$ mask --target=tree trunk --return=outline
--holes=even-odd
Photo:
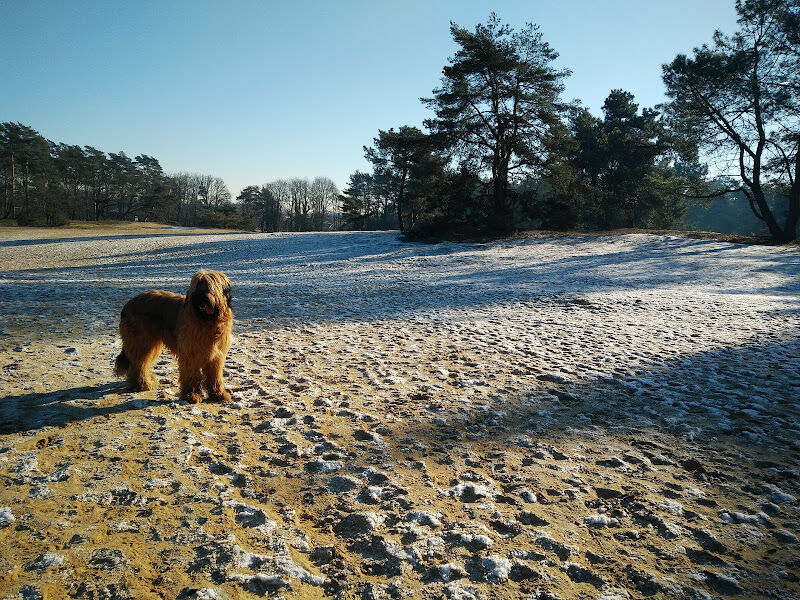
[[[505,165],[500,161],[494,170],[493,193],[494,215],[497,226],[505,225],[506,211],[506,201],[508,182],[507,164]]]
[[[797,151],[795,159],[795,171],[793,183],[790,189],[789,196],[789,209],[787,213],[784,230],[784,241],[794,241],[797,237],[797,225],[800,218],[800,151]]]
[[[401,233],[406,233],[406,230],[404,224],[402,212],[402,206],[404,190],[407,173],[407,169],[404,169],[402,173],[399,192],[396,203],[396,207],[397,215],[399,226]]]
[[[25,163],[24,178],[23,182],[24,190],[25,208],[25,212],[28,213],[29,209],[29,163],[27,159],[26,159]]]
[[[16,179],[15,166],[15,162],[14,155],[12,152],[11,157],[11,210],[16,218],[15,210],[16,192],[15,177]]]
[[[494,213],[498,220],[502,218],[505,211],[505,205],[506,187],[499,175],[495,180],[493,185],[494,205]]]
[[[754,118],[758,133],[758,141],[753,158],[753,173],[750,185],[757,206],[773,240],[780,242],[789,241],[785,238],[789,232],[781,229],[766,201],[760,179],[761,163],[763,153],[767,140],[761,108],[761,90],[758,70],[760,61],[758,51],[756,51],[751,80],[752,82]],[[742,152],[740,148],[740,168],[743,178],[747,182],[742,156]],[[794,237],[794,231],[791,236]]]
[[[774,240],[779,242],[784,241],[784,232],[778,223],[766,201],[762,186],[757,181],[753,181],[750,187],[752,192],[752,196],[758,211],[753,207],[751,201],[751,208],[754,212],[766,225],[771,236]]]
[[[800,219],[800,194],[798,194],[799,190],[793,190],[793,194],[790,197],[790,206],[785,223],[783,239],[782,241],[787,242],[794,241],[797,237],[797,226]]]

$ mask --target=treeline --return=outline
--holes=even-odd
[[[800,210],[800,0],[736,0],[740,30],[730,37],[716,31],[712,47],[701,46],[691,58],[681,55],[662,69],[669,102],[661,106],[640,109],[631,93],[618,89],[611,90],[599,116],[560,98],[570,71],[554,67],[557,55],[532,23],[517,32],[494,16],[471,31],[451,23],[451,33],[458,49],[443,69],[442,85],[421,101],[434,113],[421,128],[406,126],[379,131],[371,146],[363,148],[373,172],[352,174],[341,204],[347,228],[397,227],[411,237],[498,234],[522,227],[561,229],[670,228],[681,225],[687,213],[687,199],[742,198],[776,242],[795,239]],[[710,178],[708,161],[715,165]]]
[[[340,201],[339,190],[333,181],[326,177],[317,177],[312,180],[303,178],[281,179],[259,186],[246,186],[237,198],[243,216],[250,220],[261,231],[315,231],[341,228],[341,216],[338,209]]]
[[[726,234],[733,234],[749,236],[765,236],[765,227],[763,221],[756,217],[750,207],[747,197],[742,192],[738,191],[707,199],[687,199],[688,208],[685,223],[687,229],[699,231],[711,231]],[[779,194],[767,193],[766,198],[767,204],[774,213],[780,214],[785,203],[785,197]]]
[[[337,228],[341,225],[339,190],[330,178],[278,180],[261,186],[250,186],[244,189],[234,202],[225,182],[220,177],[194,173],[165,174],[157,158],[143,154],[132,159],[123,152],[107,153],[92,147],[57,143],[47,140],[29,126],[12,122],[0,123],[0,184],[2,188],[0,219],[15,219],[19,225],[57,226],[76,220],[98,221],[105,220],[149,221],[187,226],[198,226],[270,231],[301,231]]]
[[[524,177],[510,176],[502,186],[495,186],[496,176],[484,176],[480,161],[464,159],[451,153],[453,148],[441,145],[441,136],[408,126],[381,132],[364,154],[374,166],[372,173],[354,172],[345,191],[342,212],[352,227],[380,228],[397,227],[408,234],[424,236],[457,233],[496,233],[520,227],[553,229],[672,228],[682,223],[687,209],[683,193],[687,185],[703,172],[703,167],[672,160],[673,149],[655,111],[647,109],[639,111],[632,95],[621,90],[612,90],[604,105],[601,119],[578,107],[567,108],[564,122],[552,127]],[[523,171],[521,163],[495,166],[495,172]]]
[[[60,225],[72,220],[104,220],[109,219],[151,221],[192,226],[252,227],[252,223],[242,216],[237,207],[232,204],[230,192],[222,179],[209,175],[190,173],[165,174],[157,158],[143,154],[130,159],[122,150],[118,153],[106,153],[96,148],[48,141],[32,128],[19,123],[0,122],[0,184],[2,188],[1,219],[14,219],[21,225]]]

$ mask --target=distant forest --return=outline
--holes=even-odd
[[[248,186],[234,202],[223,179],[211,175],[192,173],[165,174],[157,158],[141,154],[132,159],[123,152],[107,154],[95,148],[48,141],[32,128],[18,123],[0,123],[0,176],[2,180],[2,201],[0,219],[14,219],[20,225],[59,226],[74,220],[138,220],[183,225],[271,231],[285,230],[296,231],[336,227],[340,225],[336,208],[338,192],[334,183],[328,178],[280,180],[261,186]]]
[[[451,34],[458,49],[443,68],[441,83],[422,103],[432,112],[421,128],[405,125],[380,131],[364,152],[372,171],[355,171],[341,193],[329,178],[283,180],[246,187],[235,200],[220,178],[195,173],[165,174],[156,158],[103,152],[91,147],[49,142],[25,124],[0,123],[1,219],[16,219],[20,225],[65,223],[70,219],[120,219],[278,231],[396,228],[412,239],[496,235],[522,228],[597,230],[620,228],[700,228],[728,232],[766,234],[778,243],[796,239],[800,217],[800,0],[735,0],[740,30],[729,36],[715,31],[712,45],[703,45],[661,67],[668,101],[654,108],[640,108],[631,92],[611,89],[599,115],[561,97],[569,70],[553,67],[557,56],[534,23],[515,30],[494,15],[471,31],[451,22]]]

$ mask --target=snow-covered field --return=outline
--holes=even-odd
[[[258,596],[368,598],[479,598],[800,597],[800,508],[800,250],[641,234],[601,237],[535,236],[484,244],[408,244],[391,232],[311,234],[206,234],[184,229],[136,230],[129,227],[105,231],[0,229],[0,480],[0,598],[70,597],[81,598],[232,598]],[[131,394],[111,374],[119,309],[133,294],[152,287],[184,292],[193,273],[201,267],[224,270],[234,282],[235,341],[226,368],[235,403],[189,406],[176,401],[176,367],[166,354],[157,369],[162,390]]]

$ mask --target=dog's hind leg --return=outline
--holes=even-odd
[[[116,358],[114,366],[114,370],[116,374],[121,377],[126,376],[129,369],[131,365],[130,361],[125,353],[125,350],[123,349]]]
[[[158,358],[161,352],[162,344],[160,341],[153,341],[148,344],[138,344],[132,348],[124,348],[123,351],[127,356],[129,363],[127,370],[127,380],[131,389],[135,391],[144,391],[156,389],[158,383],[152,371],[152,366]]]

